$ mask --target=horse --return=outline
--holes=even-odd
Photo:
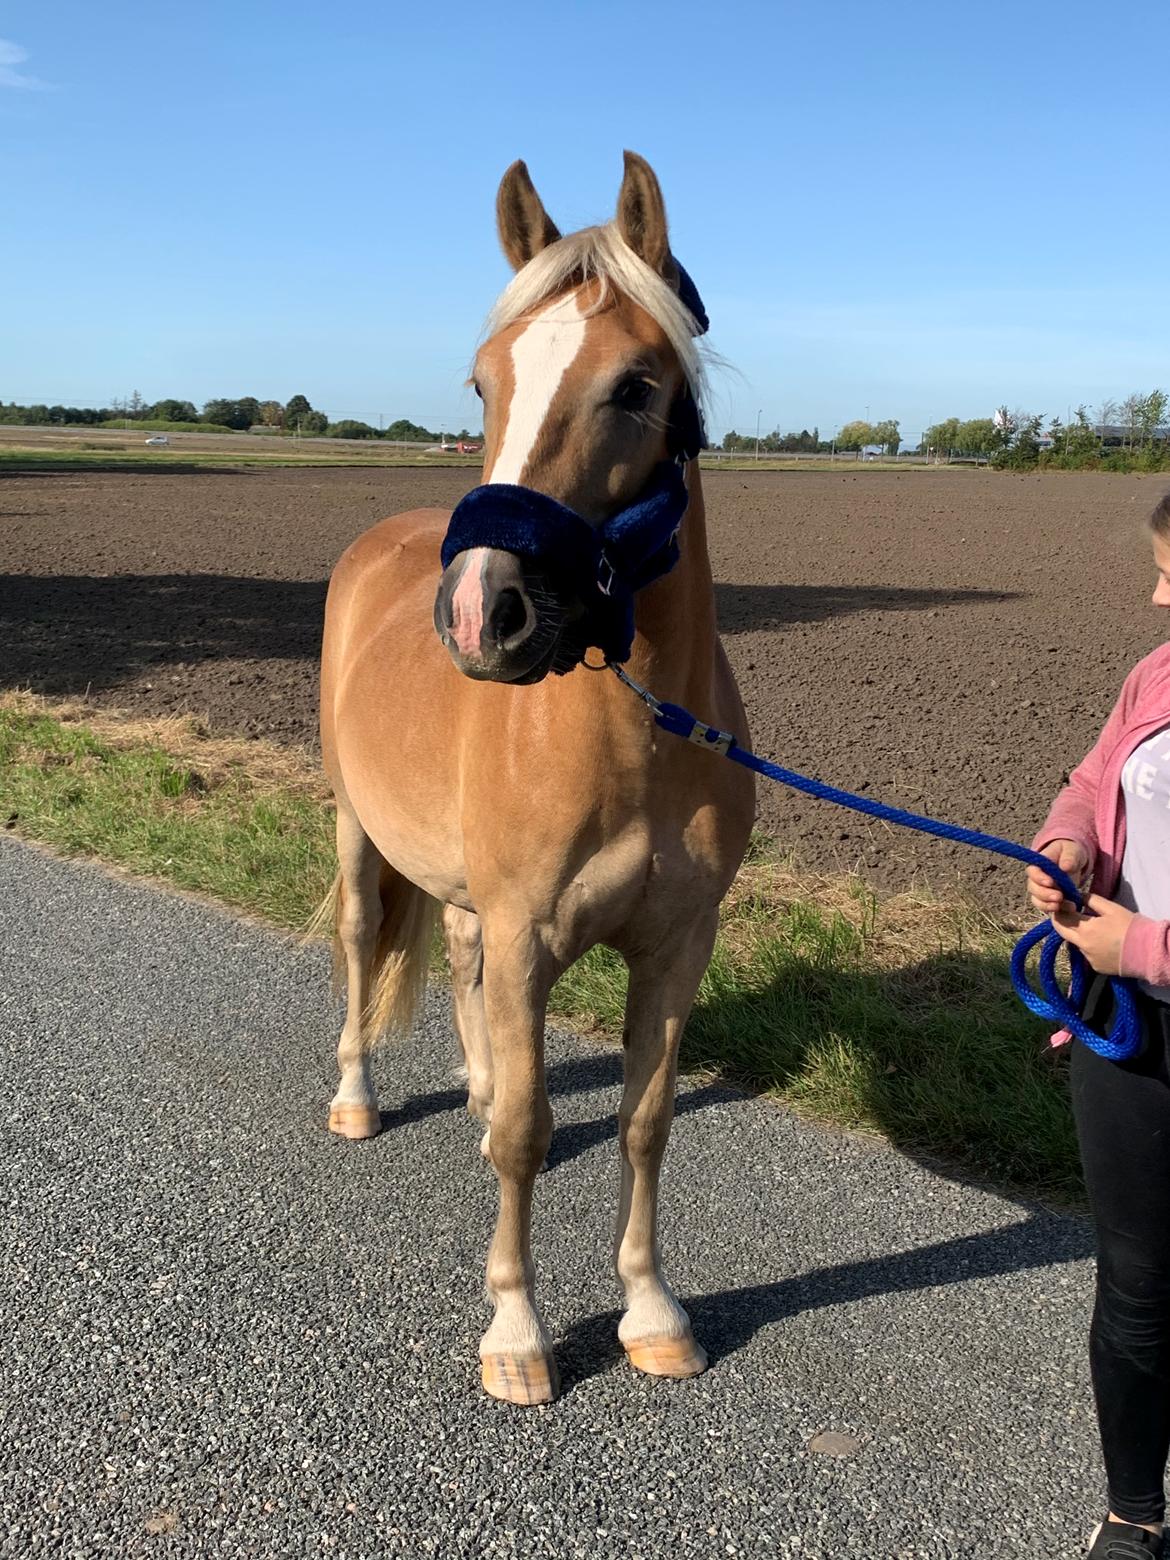
[[[330,577],[320,682],[322,760],[336,800],[338,875],[327,905],[347,1008],[337,1053],[340,1079],[327,1124],[345,1139],[372,1138],[381,1126],[370,1052],[387,1031],[407,1032],[423,990],[438,920],[442,922],[471,1112],[486,1124],[482,1148],[498,1180],[498,1216],[485,1270],[493,1317],[479,1348],[483,1388],[517,1405],[551,1402],[560,1390],[552,1344],[537,1305],[530,1232],[534,1185],[551,1143],[552,1119],[545,1081],[545,1019],[550,990],[562,972],[598,943],[617,951],[628,968],[619,1128],[621,1181],[614,1264],[625,1296],[618,1337],[634,1369],[679,1380],[704,1371],[708,1360],[662,1271],[657,1232],[660,1170],[672,1122],[679,1041],[714,946],[719,906],[743,860],[754,816],[754,780],[742,769],[656,730],[651,710],[599,664],[585,604],[611,609],[614,577],[589,579],[497,544],[460,546],[442,567],[448,513],[423,508],[382,520],[348,547]],[[628,644],[616,642],[630,675],[747,741],[744,711],[717,629],[696,438],[679,452],[679,425],[696,427],[703,383],[698,296],[672,255],[661,188],[648,162],[628,151],[614,220],[562,237],[519,160],[506,171],[497,194],[498,237],[515,274],[492,311],[473,367],[485,428],[483,484],[469,499],[543,505],[552,546],[571,530],[583,548],[672,470],[683,498],[661,576],[632,593]]]

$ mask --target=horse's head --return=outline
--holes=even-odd
[[[501,243],[517,274],[496,305],[475,361],[474,384],[483,401],[485,438],[484,486],[473,493],[481,512],[492,505],[492,488],[523,508],[523,489],[565,505],[576,525],[599,529],[642,496],[657,466],[681,453],[692,454],[701,368],[695,344],[697,299],[679,300],[680,272],[671,255],[663,200],[657,179],[646,161],[628,152],[615,221],[562,238],[544,208],[522,161],[513,164],[502,180],[496,205]],[[448,559],[435,604],[435,626],[459,670],[476,679],[531,683],[580,659],[564,650],[596,579],[576,581],[566,560],[556,568],[531,551],[510,551],[508,524],[499,520],[491,529],[493,545],[467,545]],[[547,528],[556,506],[545,505],[540,519]],[[568,555],[582,557],[580,542]]]

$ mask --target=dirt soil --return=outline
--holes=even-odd
[[[1067,770],[1088,747],[1130,665],[1164,638],[1167,624],[1147,602],[1154,575],[1141,525],[1166,479],[1097,474],[1021,475],[941,469],[937,472],[704,472],[721,627],[747,703],[756,751],[852,790],[1027,841]],[[383,515],[419,505],[451,506],[476,478],[468,470],[303,469],[129,475],[69,472],[0,477],[0,683],[149,713],[208,712],[217,726],[291,743],[316,742],[316,667],[327,573],[350,539]],[[957,880],[995,910],[1019,906],[1018,869],[763,786],[760,820],[805,865],[819,869],[859,868],[877,888],[927,881],[948,892]]]

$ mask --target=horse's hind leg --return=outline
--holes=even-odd
[[[446,905],[443,914],[444,933],[451,972],[456,1026],[468,1072],[468,1110],[486,1123],[490,1122],[494,1092],[494,1076],[483,994],[483,952],[481,927],[477,915],[454,905]]]
[[[338,798],[336,833],[342,888],[336,933],[346,962],[347,1013],[337,1052],[340,1080],[338,1089],[329,1107],[329,1130],[351,1139],[373,1138],[381,1129],[380,1113],[371,1074],[363,1023],[369,1001],[372,969],[383,912],[380,880],[385,863],[347,804]]]
[[[649,1374],[679,1378],[696,1375],[706,1368],[706,1356],[693,1337],[689,1320],[662,1275],[657,1236],[659,1177],[673,1119],[679,1041],[713,946],[717,919],[714,913],[689,927],[673,948],[631,958],[625,1029],[625,1082],[619,1115],[619,1141],[622,1160],[622,1181],[615,1264],[625,1290],[626,1310],[619,1326],[619,1336],[632,1365]]]

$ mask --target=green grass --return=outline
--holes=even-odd
[[[151,450],[106,445],[54,448],[21,448],[0,446],[0,476],[60,470],[111,471],[170,470],[177,474],[204,469],[255,467],[333,466],[424,467],[455,466],[478,467],[479,457],[451,455],[379,455],[317,450],[309,443],[271,453],[251,448],[208,450],[179,447]]]
[[[104,420],[96,426],[103,429],[118,430],[129,433],[192,433],[234,436],[241,431],[222,424],[160,419],[141,419],[129,421],[124,418],[112,418]]]
[[[878,902],[856,878],[802,878],[758,848],[725,905],[721,936],[684,1041],[683,1063],[770,1092],[803,1113],[836,1126],[877,1130],[905,1150],[988,1180],[1069,1203],[1080,1199],[1079,1173],[1061,1062],[1046,1051],[1042,1028],[1014,1000],[1006,971],[1012,931],[965,907],[907,895]],[[0,705],[0,822],[66,855],[93,856],[223,901],[284,928],[300,930],[328,887],[334,868],[331,812],[308,760],[241,741],[212,741],[190,721],[131,726],[89,712],[53,713],[29,699],[9,698]],[[599,948],[566,973],[553,997],[559,1019],[620,1035],[626,974],[618,956]]]
[[[60,446],[26,446],[0,445],[0,475],[65,469],[103,471],[127,471],[169,469],[176,473],[222,467],[353,466],[412,467],[453,466],[479,468],[483,457],[452,454],[404,454],[379,452],[376,443],[351,452],[317,447],[311,438],[296,444],[286,436],[278,440],[279,448],[257,448],[246,433],[238,433],[231,449],[208,450],[186,443],[151,450],[95,440]],[[833,461],[815,456],[755,459],[739,456],[727,459],[704,458],[699,462],[703,470],[736,472],[815,471],[855,474],[859,471],[922,470],[966,470],[962,467],[930,467],[917,463]]]
[[[785,456],[763,455],[757,460],[752,454],[737,454],[729,456],[704,456],[699,459],[702,470],[722,470],[744,472],[756,470],[835,471],[845,474],[856,474],[862,471],[938,470],[951,468],[937,467],[923,459],[861,461],[843,454],[835,458],[810,454]]]
[[[772,1094],[814,1119],[840,1126],[875,1130],[907,1152],[993,1182],[1074,1204],[1082,1198],[1079,1164],[1068,1104],[1063,1059],[1048,1051],[1043,1027],[1020,1006],[1009,984],[1008,961],[1016,929],[994,923],[969,907],[909,898],[880,902],[856,880],[802,880],[777,866],[747,868],[724,908],[722,933],[683,1041],[683,1066],[719,1074]],[[558,987],[559,1005],[573,1020],[620,1033],[624,979],[620,959],[599,949],[568,972]]]
[[[335,871],[332,822],[322,799],[301,785],[257,783],[239,759],[223,758],[223,744],[207,743],[207,759],[172,753],[154,742],[136,741],[129,747],[84,725],[27,709],[0,709],[0,819],[9,829],[70,856],[92,856],[215,898],[288,929],[300,929],[323,897]]]

